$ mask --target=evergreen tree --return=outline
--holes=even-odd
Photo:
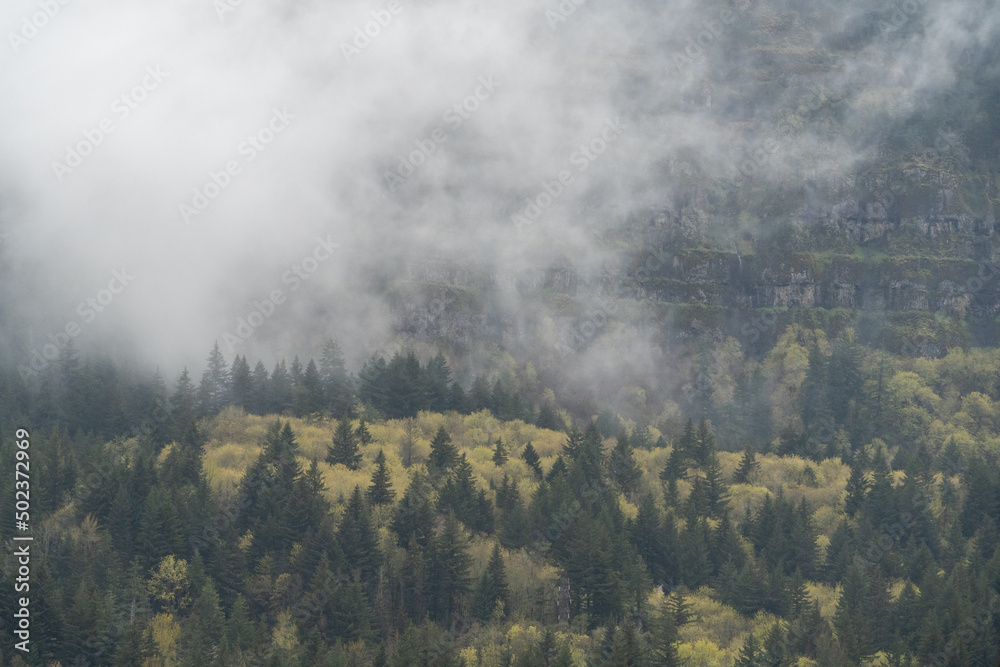
[[[850,476],[848,480],[846,489],[847,493],[845,501],[845,511],[849,517],[853,517],[863,506],[865,496],[868,490],[868,482],[866,478],[864,469],[859,461],[855,461],[851,466],[850,471]]]
[[[305,414],[319,413],[325,409],[325,402],[324,391],[321,378],[316,364],[314,360],[310,359],[303,374],[299,394],[299,404],[301,411]]]
[[[199,415],[203,416],[215,414],[221,410],[229,401],[229,391],[230,381],[226,363],[216,341],[208,358],[208,364],[203,374],[198,392]]]
[[[450,469],[457,459],[457,449],[451,443],[451,438],[442,424],[439,428],[431,443],[431,450],[429,463],[436,469],[441,471]]]
[[[507,461],[508,457],[506,447],[499,436],[495,444],[494,453],[492,459],[496,467],[503,466]]]
[[[495,543],[489,562],[480,579],[475,594],[475,610],[478,617],[485,622],[491,618],[499,602],[504,608],[509,613],[510,605],[510,599],[505,568],[500,543]]]
[[[761,648],[752,631],[751,631],[746,639],[734,664],[734,667],[764,667],[766,663],[763,661]]]
[[[359,469],[362,458],[354,431],[349,422],[346,418],[339,421],[332,440],[332,444],[328,449],[326,460],[332,465],[341,464],[352,470]]]
[[[350,568],[359,572],[363,581],[371,581],[381,559],[375,530],[371,523],[370,511],[365,502],[360,486],[356,486],[349,501],[337,533],[337,542],[340,546]]]
[[[468,544],[457,520],[453,515],[448,515],[441,535],[434,539],[430,568],[431,618],[440,622],[449,621],[458,610],[465,595],[469,592],[470,586],[469,571],[471,564],[471,558],[468,553]]]
[[[245,356],[237,355],[234,359],[230,374],[231,381],[229,389],[229,393],[232,404],[248,410],[252,407],[253,385],[253,381],[250,367]]]
[[[365,419],[361,417],[357,428],[355,434],[361,446],[364,447],[374,441],[368,429]]]
[[[195,390],[188,371],[184,368],[178,379],[175,391],[170,401],[173,408],[174,438],[180,438],[183,433],[187,431],[197,418]]]
[[[252,375],[252,389],[249,403],[245,407],[248,412],[261,415],[267,412],[269,405],[269,386],[270,384],[269,375],[263,363],[259,360],[255,366]]]
[[[371,483],[367,491],[367,495],[370,502],[374,505],[389,505],[393,503],[395,496],[395,492],[392,488],[390,476],[387,467],[384,451],[380,449],[375,459],[375,469],[372,474]]]
[[[734,474],[733,481],[734,484],[747,484],[760,469],[760,464],[756,459],[755,453],[750,447],[744,450],[743,458]]]
[[[292,380],[288,372],[284,358],[275,365],[271,373],[267,395],[267,413],[283,413],[293,407],[294,397]]]
[[[439,352],[436,356],[428,362],[425,372],[428,407],[433,412],[443,412],[449,409],[456,409],[451,402],[450,388],[451,382],[451,372],[443,353]]]
[[[636,461],[631,443],[628,437],[623,432],[618,435],[616,446],[611,452],[608,464],[608,472],[611,479],[621,490],[624,494],[628,495],[634,492],[642,474]]]
[[[334,417],[339,418],[349,417],[351,402],[349,377],[346,371],[343,354],[338,344],[330,338],[324,345],[318,369],[326,403],[326,408]]]
[[[522,457],[525,462],[533,471],[537,479],[542,479],[543,473],[540,463],[540,459],[535,449],[530,441],[526,445],[522,455]]]

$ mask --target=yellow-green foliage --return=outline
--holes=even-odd
[[[807,591],[812,599],[818,604],[821,615],[828,620],[832,620],[835,613],[840,594],[839,587],[831,586],[826,584],[811,582],[806,582]]]
[[[695,661],[691,664],[702,664],[699,660],[708,660],[708,664],[732,665],[750,631],[761,638],[778,619],[774,615],[759,611],[752,619],[745,618],[734,609],[709,597],[710,589],[704,588],[685,597],[695,621],[684,625],[680,629],[681,645]],[[661,608],[663,595],[655,594],[649,599],[656,608]]]

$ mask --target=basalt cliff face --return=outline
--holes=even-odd
[[[791,204],[783,219],[756,220],[752,231],[732,232],[748,214],[737,204],[728,210],[702,191],[693,193],[681,206],[637,212],[602,239],[619,250],[620,262],[597,271],[581,271],[565,260],[529,270],[429,260],[411,264],[391,292],[390,304],[397,333],[417,341],[462,348],[479,345],[526,349],[541,342],[553,350],[580,350],[608,333],[631,329],[655,332],[654,338],[664,342],[708,329],[763,350],[791,322],[857,327],[868,345],[898,347],[919,339],[920,354],[942,354],[951,347],[1000,343],[1000,242],[989,186],[976,211],[967,204],[968,195],[951,186],[934,188],[920,181],[893,190],[871,186],[824,194],[808,184],[795,194],[782,193]]]

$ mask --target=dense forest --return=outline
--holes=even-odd
[[[0,665],[18,667],[1000,667],[1000,0],[419,0],[283,0],[141,3],[4,2],[10,49],[0,65],[0,539]]]
[[[858,346],[851,331],[829,342],[821,331],[790,327],[762,359],[744,355],[732,339],[692,375],[685,405],[673,404],[649,423],[635,423],[607,410],[582,416],[525,381],[526,369],[480,376],[463,389],[442,353],[423,361],[411,352],[372,358],[351,374],[335,341],[327,343],[316,360],[266,367],[213,349],[197,385],[186,370],[169,386],[158,376],[135,379],[105,360],[85,360],[69,345],[52,368],[25,383],[13,369],[6,373],[2,398],[2,454],[13,457],[13,431],[30,423],[33,458],[33,650],[28,664],[267,665],[993,665],[1000,655],[1000,554],[996,523],[1000,518],[1000,351],[958,349],[939,359],[900,357]],[[6,561],[2,605],[12,609],[14,568]],[[26,663],[8,651],[13,632],[4,616],[4,664]],[[13,498],[13,479],[4,476],[2,497]]]

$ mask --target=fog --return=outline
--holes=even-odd
[[[834,186],[876,155],[872,138],[888,124],[905,122],[960,85],[956,67],[995,51],[998,16],[993,2],[707,2],[632,0],[461,2],[450,0],[299,2],[165,1],[151,3],[11,0],[0,11],[5,44],[0,48],[0,311],[3,345],[18,363],[71,329],[76,346],[175,371],[185,364],[199,370],[214,340],[226,351],[270,358],[313,350],[326,335],[340,339],[354,363],[399,338],[389,288],[406,293],[415,264],[473,265],[519,277],[559,265],[590,275],[622,261],[622,248],[602,239],[637,211],[667,210],[697,182],[721,180],[738,187],[747,180],[740,166],[761,147],[777,155],[752,178],[779,186],[802,187],[805,177]],[[862,44],[800,78],[765,81],[749,68],[754,56],[741,50],[760,28],[784,21],[804,52],[853,40]],[[572,365],[587,380],[630,364],[638,373],[659,357],[654,332],[625,332],[610,326],[609,335]],[[496,306],[516,324],[545,315],[516,288],[499,289]],[[835,99],[846,133],[832,133],[812,112]],[[728,219],[711,222],[723,236],[764,222]],[[237,328],[256,309],[263,316],[245,341]],[[530,347],[538,342],[525,335],[508,343]]]

